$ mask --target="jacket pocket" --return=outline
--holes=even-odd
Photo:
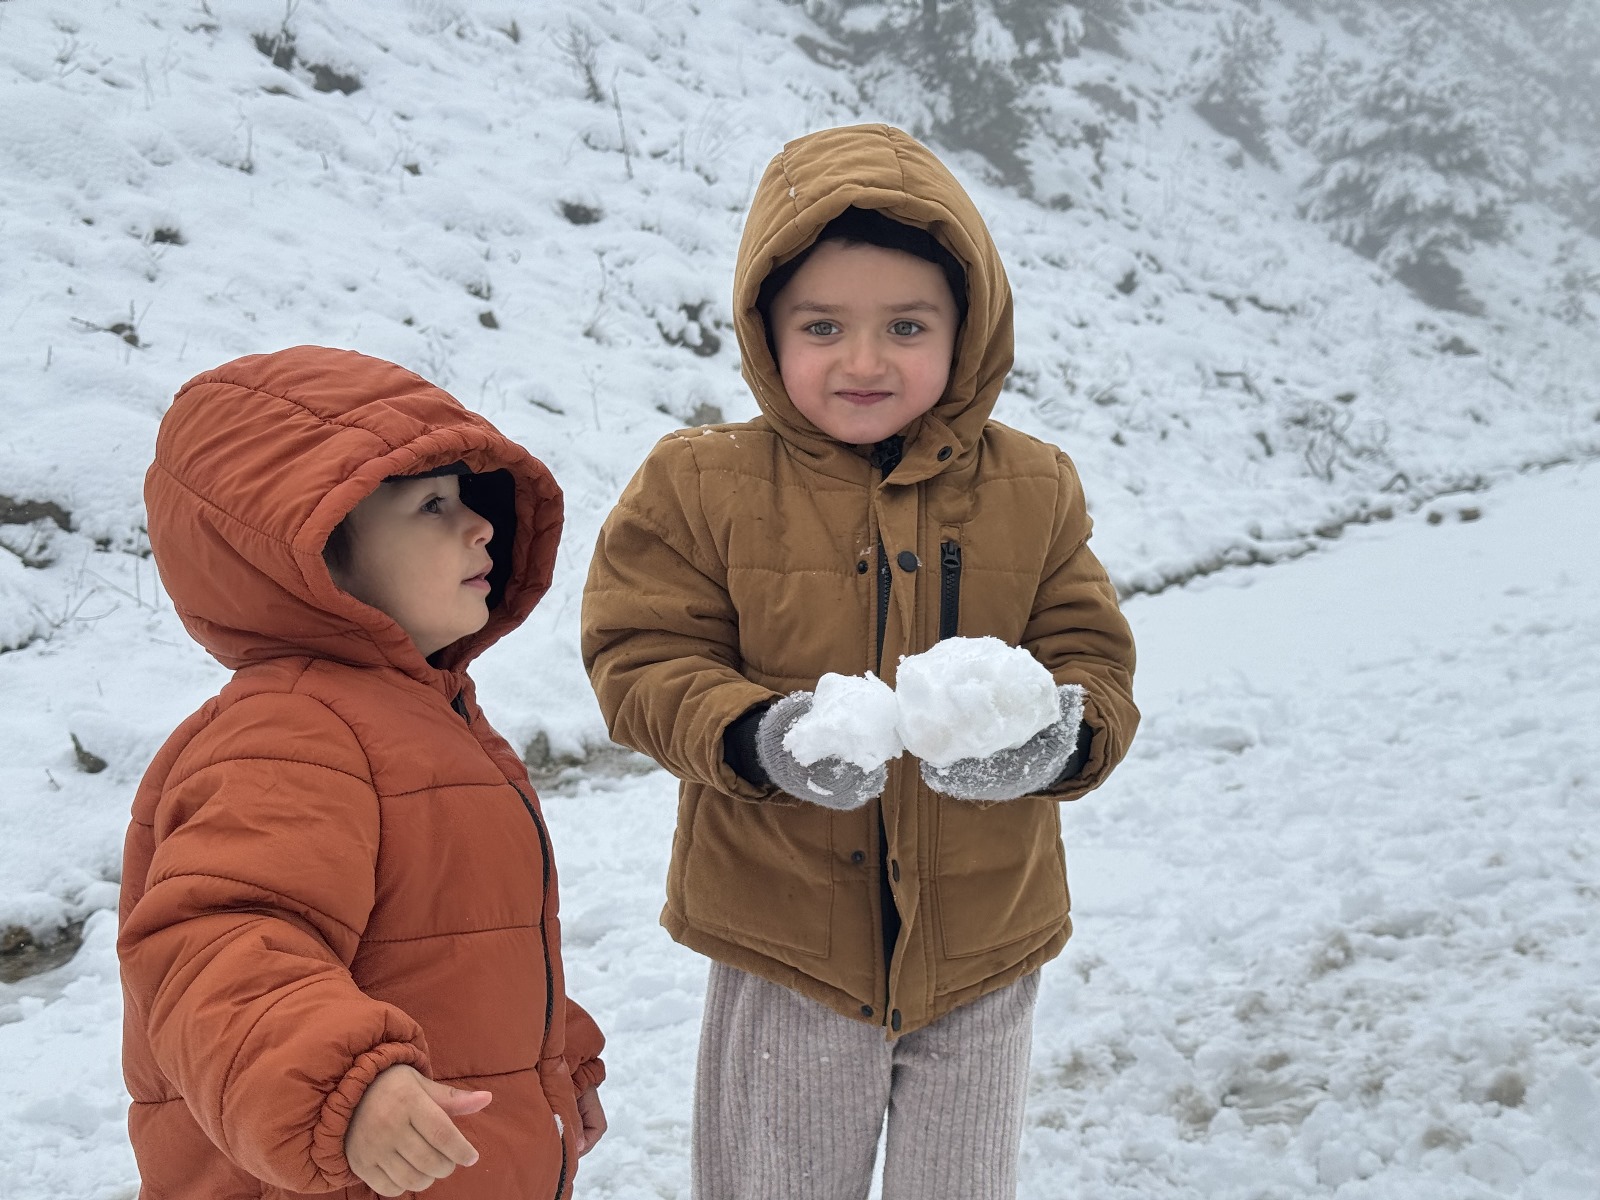
[[[952,959],[982,955],[1050,931],[1066,922],[1070,906],[1060,834],[1059,804],[1052,799],[1026,798],[989,805],[939,798],[936,802],[936,915],[943,954]]]
[[[834,890],[833,886],[832,814],[819,806],[749,803],[705,790],[694,806],[691,836],[684,851],[684,914],[691,924],[730,941],[755,948],[779,947],[816,958],[830,953]]]

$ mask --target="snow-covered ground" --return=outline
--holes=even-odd
[[[1105,788],[1068,808],[1065,835],[1079,931],[1041,989],[1022,1180],[1028,1200],[1593,1200],[1600,1192],[1600,745],[1600,555],[1600,469],[1595,464],[1532,475],[1431,511],[1355,531],[1320,553],[1288,563],[1232,571],[1127,604],[1143,657],[1138,691],[1147,716],[1135,753]],[[674,815],[674,783],[662,773],[608,780],[576,772],[545,798],[563,869],[565,950],[570,985],[610,1033],[609,1134],[581,1169],[580,1195],[624,1199],[687,1196],[688,1101],[705,965],[656,926]],[[116,1054],[119,1009],[111,914],[97,912],[71,965],[0,991],[0,1168],[10,1200],[109,1200],[134,1194]]]
[[[1027,1196],[1593,1200],[1600,1195],[1600,1004],[1594,851],[1600,670],[1599,484],[1600,340],[1593,320],[1559,320],[1563,280],[1600,248],[1537,205],[1518,206],[1515,238],[1462,263],[1485,317],[1436,313],[1296,213],[1310,159],[1284,139],[1278,170],[1245,160],[1192,111],[1195,57],[1231,12],[1270,9],[1291,57],[1329,34],[1341,55],[1371,52],[1352,31],[1254,0],[1141,5],[1123,59],[1090,49],[1064,65],[1056,116],[1069,136],[1047,165],[1049,207],[987,181],[981,159],[950,157],[992,226],[1017,294],[1018,360],[998,415],[1069,449],[1084,474],[1103,555],[1139,628],[1145,725],[1127,765],[1066,822],[1080,933],[1045,981],[1024,1179]],[[799,47],[817,29],[783,0],[553,0],[523,7],[491,0],[0,1],[0,934],[50,939],[83,921],[84,948],[58,971],[0,987],[0,1196],[31,1200],[128,1196],[134,1184],[122,1127],[111,919],[128,800],[150,754],[224,676],[184,635],[144,550],[140,482],[167,399],[188,376],[239,354],[310,341],[388,356],[438,380],[547,460],[567,491],[570,519],[551,595],[478,672],[485,709],[536,765],[591,758],[547,798],[562,860],[569,978],[612,1033],[611,1134],[580,1176],[589,1196],[680,1196],[702,966],[655,925],[673,816],[672,782],[610,754],[577,657],[578,596],[597,525],[653,440],[680,424],[751,415],[726,312],[734,251],[753,180],[784,139],[821,126],[896,117]],[[1156,596],[1145,594],[1201,571],[1258,560]]]

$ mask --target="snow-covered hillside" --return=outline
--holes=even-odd
[[[180,629],[144,551],[140,489],[161,412],[188,377],[237,355],[304,342],[344,345],[398,361],[442,383],[546,459],[567,491],[570,517],[556,585],[540,609],[478,671],[486,710],[539,767],[629,771],[638,765],[611,753],[577,658],[578,595],[597,524],[652,442],[676,426],[752,415],[728,321],[733,253],[754,178],[783,141],[813,128],[879,118],[914,124],[936,107],[913,77],[868,77],[827,50],[835,35],[784,0],[550,0],[544,3],[149,0],[0,0],[0,804],[0,927],[8,970],[87,918],[85,952],[54,981],[84,1002],[67,1008],[0,996],[0,1020],[112,1054],[116,1001],[103,987],[123,823],[135,781],[160,739],[223,678]],[[1351,522],[1444,518],[1447,537],[1524,467],[1600,456],[1600,304],[1585,272],[1600,270],[1600,244],[1542,202],[1516,201],[1509,238],[1459,260],[1482,315],[1439,311],[1301,214],[1313,151],[1275,132],[1259,159],[1195,111],[1228,20],[1270,16],[1283,51],[1264,82],[1271,119],[1287,123],[1291,69],[1325,37],[1336,55],[1377,62],[1379,29],[1354,18],[1363,0],[1129,2],[1114,50],[1088,39],[1033,96],[1050,137],[1030,144],[1028,197],[975,150],[949,152],[993,228],[1017,293],[1018,362],[998,416],[1066,447],[1082,469],[1097,522],[1096,548],[1130,597],[1230,565],[1287,560],[1324,546]],[[1266,829],[1312,840],[1342,762],[1337,731],[1355,724],[1364,780],[1450,758],[1437,778],[1464,798],[1470,776],[1512,771],[1485,737],[1395,748],[1358,716],[1368,685],[1425,723],[1472,691],[1470,665],[1439,645],[1278,705],[1231,684],[1224,718],[1191,717],[1176,697],[1159,702],[1114,798],[1084,805],[1083,837],[1161,838],[1165,798],[1190,767],[1274,813]],[[620,776],[559,800],[574,980],[630,970],[651,918],[670,817],[666,780]],[[1140,1076],[1117,1056],[1125,1034],[1073,1019],[1074,1034],[1042,1035],[1040,1122],[1066,1140],[1036,1143],[1032,1195],[1183,1195],[1113,1165],[1186,1159],[1202,1125],[1151,1121],[1145,1149],[1090,1137]],[[645,1053],[660,1028],[663,1079],[636,1082],[607,1153],[590,1171],[600,1195],[674,1194],[698,965],[657,946],[648,971],[612,985],[620,1054]],[[1194,911],[1141,948],[1139,923],[1094,925],[1093,867],[1078,887],[1096,966],[1082,987],[1059,971],[1056,992],[1102,1016],[1140,1011],[1190,1065],[1193,1093],[1219,1106],[1227,1063],[1201,1067],[1191,1030],[1227,1037],[1205,1006]],[[53,1100],[46,1052],[1,1128],[28,1128],[30,1196],[125,1194],[126,1164],[109,1093]],[[1314,905],[1316,889],[1344,892],[1350,864],[1315,860],[1294,911],[1233,926],[1238,971],[1273,971],[1342,924],[1355,954],[1402,903],[1382,887]],[[1306,1068],[1293,1103],[1212,1133],[1247,1160],[1278,1134],[1297,1139],[1333,1069]],[[1308,1024],[1282,1028],[1293,1058],[1345,999],[1327,971],[1276,994]],[[1513,622],[1504,637],[1542,647],[1548,672],[1593,659],[1597,639],[1552,600],[1553,641]],[[1444,819],[1396,801],[1375,815],[1407,824],[1382,851],[1401,855]],[[1368,1117],[1320,1110],[1321,1145],[1362,1143]],[[1585,1196],[1582,1168],[1562,1166],[1527,1197]],[[1456,1181],[1476,1135],[1446,1120],[1442,1152]],[[1239,1197],[1315,1194],[1262,1168]],[[1589,1011],[1519,1043],[1594,1038]],[[1464,852],[1481,870],[1493,813],[1474,809]],[[1189,790],[1176,809],[1198,854],[1206,796]],[[1268,882],[1212,878],[1264,914]],[[648,887],[607,916],[620,864]],[[1412,1057],[1433,1051],[1394,1032],[1362,1045]],[[1486,661],[1511,683],[1538,676],[1493,646]],[[1552,808],[1545,847],[1541,879],[1563,879]],[[1563,803],[1593,802],[1593,776],[1577,772]],[[1212,628],[1251,627],[1247,610],[1223,605]],[[625,827],[636,840],[602,854],[599,839]],[[1164,651],[1145,646],[1146,679],[1160,679]],[[4,1026],[6,1071],[26,1038]],[[1081,1059],[1085,1087],[1071,1100],[1062,1085]],[[627,1190],[629,1163],[657,1190]],[[1206,738],[1245,741],[1227,758]]]
[[[1020,1196],[1038,1200],[1589,1200],[1600,1194],[1600,926],[1594,921],[1600,822],[1600,561],[1569,549],[1600,540],[1600,463],[1517,480],[1483,498],[1478,519],[1430,524],[1423,512],[1357,531],[1333,548],[1289,564],[1230,572],[1127,604],[1145,662],[1140,690],[1147,721],[1136,752],[1106,787],[1064,812],[1077,932],[1063,958],[1045,970],[1036,1033]],[[576,773],[544,798],[563,866],[564,946],[569,985],[608,1030],[610,1132],[578,1175],[579,1196],[625,1200],[687,1196],[689,1095],[706,964],[656,925],[675,810],[675,783],[660,771],[632,779]],[[134,1194],[117,1052],[119,1010],[112,913],[93,914],[79,955],[59,971],[0,988],[0,1170],[9,1200],[128,1200]]]

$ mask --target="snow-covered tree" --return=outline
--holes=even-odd
[[[1231,19],[1217,26],[1215,47],[1193,108],[1216,130],[1239,143],[1244,150],[1261,162],[1276,162],[1266,138],[1270,125],[1264,112],[1266,75],[1281,50],[1274,22],[1269,18],[1253,18],[1242,12],[1235,12]]]
[[[1549,119],[1541,132],[1549,148],[1549,167],[1539,189],[1541,198],[1595,237],[1600,235],[1600,5],[1590,0],[1526,0],[1514,9],[1537,49],[1544,87],[1549,96]]]
[[[1315,48],[1299,56],[1288,89],[1287,133],[1300,145],[1310,145],[1323,132],[1325,124],[1349,105],[1354,83],[1360,72],[1360,63],[1353,59],[1340,59],[1333,51],[1327,39],[1323,38]]]
[[[1022,153],[1034,116],[1027,99],[1029,88],[1053,76],[1061,62],[1088,49],[1120,51],[1117,34],[1131,19],[1124,0],[802,0],[804,9],[854,67],[868,97],[914,116],[908,123],[950,148],[972,150],[984,156],[1007,183],[1024,184],[1029,171]]]
[[[1474,309],[1450,255],[1506,236],[1509,203],[1524,184],[1523,169],[1500,121],[1471,81],[1448,72],[1425,37],[1412,36],[1406,51],[1361,83],[1346,110],[1326,123],[1311,145],[1324,165],[1305,184],[1305,214],[1328,225],[1335,237],[1382,264],[1431,303],[1444,308]]]

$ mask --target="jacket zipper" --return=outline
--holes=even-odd
[[[878,529],[877,566],[878,600],[875,672],[881,675],[883,650],[886,634],[887,612],[892,583],[891,571],[883,538],[883,529]],[[870,455],[870,462],[880,473],[880,479],[887,479],[900,462],[903,451],[903,436],[896,434],[875,444]]]
[[[893,945],[889,935],[891,923],[897,934],[901,924],[888,883],[888,837],[881,805],[878,810],[878,832],[880,887],[880,915],[883,922],[885,964],[885,983],[881,1015],[884,1026],[890,1022],[890,993],[889,978],[892,966]],[[884,540],[883,528],[878,528],[877,561],[878,599],[875,666],[877,673],[881,676],[888,610],[892,587],[892,573]],[[879,470],[881,479],[887,479],[899,463],[903,452],[903,436],[896,434],[874,445],[870,458],[872,465]]]
[[[547,830],[536,808],[520,787],[513,783],[514,788],[534,823],[540,842],[542,865],[541,909],[539,919],[540,935],[545,971],[547,1000],[541,1049],[547,1044],[553,1021],[554,989],[553,969],[550,958],[547,930],[543,917],[543,905],[549,893],[551,872],[551,853]],[[560,1200],[565,1191],[568,1172],[568,1159],[564,1135],[560,1140],[562,1148],[562,1163],[555,1200]]]
[[[959,621],[959,608],[962,561],[961,545],[953,541],[947,541],[940,544],[941,582],[939,636],[940,640],[957,636]]]
[[[877,549],[877,562],[878,600],[875,672],[881,676],[881,666],[886,633],[887,613],[892,583],[891,571],[880,531],[880,537]]]
[[[519,786],[512,782],[513,787],[534,823],[540,844],[542,865],[542,881],[539,925],[546,984],[546,1006],[541,1051],[548,1041],[553,1022],[554,990],[554,979],[543,909],[549,894],[552,868],[552,854],[547,830],[535,806]],[[559,1139],[562,1157],[557,1189],[553,1200],[562,1200],[570,1168],[565,1137]],[[470,720],[463,693],[458,692],[451,702],[451,706],[470,726]]]

